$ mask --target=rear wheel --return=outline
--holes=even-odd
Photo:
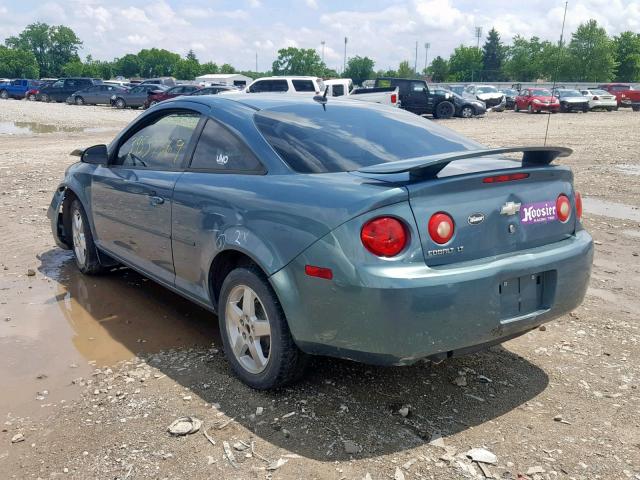
[[[32,101],[36,101],[37,99],[35,94],[31,94],[27,96],[27,100]]]
[[[520,111],[519,107],[517,103],[515,103],[514,106],[514,112],[516,112],[516,113]]]
[[[436,107],[434,114],[434,118],[449,119],[454,115],[455,111],[454,105],[448,101],[441,101]]]
[[[70,220],[72,245],[77,268],[84,274],[92,275],[100,273],[104,270],[99,259],[97,249],[94,242],[86,213],[80,201],[76,199],[73,202],[70,211],[71,216]]]
[[[464,118],[470,118],[474,116],[475,112],[472,106],[465,106],[461,109],[460,115]]]
[[[50,97],[46,94],[42,94],[41,97],[41,101],[47,103],[50,101]]]
[[[640,106],[633,106],[632,109],[635,113],[636,112],[640,111]]]
[[[262,273],[258,268],[238,268],[230,272],[225,279],[221,290],[218,311],[220,330],[225,353],[233,371],[243,382],[256,389],[268,389],[281,387],[298,379],[302,375],[306,361],[306,355],[298,349],[293,340],[284,314],[275,293]]]
[[[7,90],[1,90],[0,93],[0,98],[5,100],[9,98],[9,94],[8,94]]]
[[[121,98],[117,98],[115,102],[115,104],[116,108],[120,109],[124,109],[126,106],[126,102]]]
[[[78,95],[75,99],[75,101],[76,105],[81,106],[85,104],[83,97],[79,96]]]

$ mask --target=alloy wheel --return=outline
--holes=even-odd
[[[238,363],[248,372],[255,374],[261,373],[267,366],[270,358],[271,348],[271,328],[266,311],[261,300],[253,289],[241,284],[234,287],[229,294],[225,311],[225,324],[231,349]]]
[[[86,241],[84,231],[83,219],[80,210],[76,210],[73,212],[72,223],[72,233],[74,253],[79,264],[83,266],[86,262]]]
[[[473,115],[473,109],[470,107],[464,107],[461,112],[461,116],[464,118],[471,118]]]

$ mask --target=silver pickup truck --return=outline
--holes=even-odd
[[[357,100],[397,107],[399,106],[399,91],[397,87],[361,88],[355,88],[352,79],[342,79],[324,80],[325,87],[328,88],[327,97],[344,97],[353,100]]]

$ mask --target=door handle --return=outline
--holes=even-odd
[[[165,200],[162,197],[154,195],[150,195],[149,197],[150,205],[154,206],[163,204]]]

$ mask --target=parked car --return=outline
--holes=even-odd
[[[344,99],[357,100],[387,105],[395,107],[399,106],[399,89],[396,87],[364,88],[355,88],[352,79],[347,78],[324,80],[327,97],[340,97]]]
[[[156,78],[146,79],[140,82],[133,80],[129,82],[136,83],[142,85],[150,84],[155,85],[162,85],[168,87],[172,87],[176,85],[176,79],[173,77],[160,77]]]
[[[490,85],[471,84],[466,86],[463,92],[463,96],[483,101],[485,104],[488,110],[500,112],[506,110],[506,96],[495,87]]]
[[[189,94],[194,92],[200,89],[200,87],[196,85],[179,85],[163,91],[159,91],[151,92],[148,96],[144,103],[144,108],[147,108],[165,100],[179,96]]]
[[[435,118],[451,118],[455,113],[455,107],[451,93],[436,93],[431,91],[424,80],[414,79],[406,79],[390,77],[381,77],[376,79],[374,86],[377,88],[384,87],[399,88],[399,95],[400,107],[418,115],[431,114]]]
[[[109,84],[101,84],[89,87],[74,93],[67,99],[67,103],[79,105],[94,105],[103,104],[110,105],[111,99],[114,95],[118,95],[126,93],[128,90],[127,88]]]
[[[455,116],[466,118],[470,118],[474,116],[484,115],[486,112],[486,107],[483,101],[476,100],[467,98],[453,92],[451,92],[453,101],[455,108]],[[441,87],[435,87],[431,90],[437,94],[443,95],[450,91]]]
[[[447,89],[457,94],[462,96],[464,94],[464,90],[465,86],[463,85],[459,85],[453,84],[455,85],[447,85],[446,88]]]
[[[231,92],[229,91],[237,92],[238,88],[233,86],[223,85],[212,85],[212,86],[200,88],[186,95],[190,96],[213,95],[224,92]]]
[[[580,91],[581,94],[589,99],[589,106],[590,110],[599,109],[604,109],[608,111],[618,110],[618,105],[616,96],[604,90],[595,88],[593,89],[584,89]]]
[[[515,98],[514,111],[518,112],[522,110],[526,110],[530,113],[538,113],[543,111],[547,111],[551,113],[557,113],[560,109],[560,103],[558,99],[552,95],[550,90],[543,88],[523,88]]]
[[[557,88],[552,92],[554,96],[558,97],[560,104],[560,112],[570,112],[581,111],[585,113],[589,112],[589,99],[583,95],[578,91],[573,89]]]
[[[635,111],[640,111],[640,90],[636,89],[629,84],[619,83],[609,83],[598,85],[598,89],[604,90],[616,96],[618,107],[622,107],[631,108]]]
[[[593,241],[581,224],[581,201],[573,186],[571,169],[551,163],[572,151],[562,147],[521,147],[489,149],[431,121],[397,109],[366,102],[316,101],[312,97],[273,95],[216,95],[181,97],[160,103],[137,118],[109,143],[74,152],[82,160],[68,168],[54,195],[48,212],[56,244],[73,252],[79,270],[94,275],[116,264],[126,265],[217,314],[224,351],[235,374],[253,388],[263,389],[283,386],[301,376],[308,354],[336,356],[381,365],[407,365],[424,358],[439,361],[510,340],[578,307],[587,291],[593,254]],[[514,151],[524,154],[519,162],[500,155]]]
[[[40,84],[37,80],[27,79],[15,79],[8,82],[0,83],[0,99],[21,99],[25,98],[28,91],[36,87]]]
[[[46,102],[64,102],[69,96],[78,91],[100,83],[99,81],[90,78],[79,77],[75,78],[62,78],[49,85],[40,88],[36,99]]]
[[[139,108],[144,106],[149,95],[155,92],[160,92],[168,90],[169,87],[153,84],[139,84],[126,91],[117,93],[111,96],[110,101],[111,106],[121,109],[128,108]]]
[[[319,94],[324,92],[324,84],[322,79],[318,77],[306,76],[274,76],[270,77],[265,77],[257,79],[244,89],[244,93],[286,93]]]
[[[52,80],[40,80],[38,85],[34,86],[28,90],[25,94],[25,98],[30,101],[35,101],[39,100],[38,95],[39,97],[40,89],[51,85],[57,81],[57,79]]]
[[[519,95],[519,91],[513,88],[504,88],[499,90],[505,97],[506,109],[515,109],[515,98]]]

